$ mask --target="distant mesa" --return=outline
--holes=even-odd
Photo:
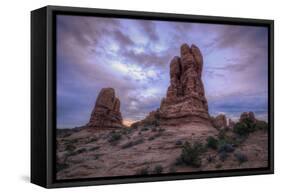
[[[115,90],[112,88],[102,88],[100,92],[96,101],[96,103],[91,115],[89,123],[86,125],[92,128],[99,129],[114,129],[123,127],[122,120],[122,116],[120,110],[120,101],[115,95]]]

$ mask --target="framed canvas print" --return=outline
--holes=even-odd
[[[265,174],[273,173],[273,32],[273,20],[267,20],[143,12],[49,6],[31,12],[31,178],[31,182],[48,188],[155,181]]]

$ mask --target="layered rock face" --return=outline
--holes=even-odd
[[[162,101],[159,111],[159,116],[162,124],[174,124],[197,121],[200,122],[204,121],[209,123],[210,119],[209,120],[208,106],[205,94],[203,83],[201,78],[203,65],[203,58],[201,53],[198,47],[194,45],[190,46],[186,44],[183,44],[180,49],[180,57],[176,56],[171,60],[170,65],[170,85],[168,88],[166,96]]]
[[[90,120],[88,124],[89,127],[99,129],[107,129],[118,128],[123,127],[122,120],[122,116],[120,110],[120,100],[115,96],[115,92],[113,88],[103,88],[100,92],[96,101],[96,103],[91,115]]]

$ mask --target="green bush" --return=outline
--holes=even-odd
[[[85,152],[88,150],[85,148],[82,148],[78,149],[74,151],[69,153],[68,156],[72,156],[80,154]]]
[[[157,174],[158,174],[162,173],[163,169],[164,168],[160,165],[156,165],[154,169],[154,173]]]
[[[130,128],[126,127],[122,129],[121,132],[122,134],[126,135],[130,134],[133,130],[133,128]]]
[[[148,131],[149,129],[149,127],[145,127],[140,130],[142,131]]]
[[[89,151],[94,151],[99,149],[101,147],[99,146],[95,146],[91,148],[90,147]]]
[[[268,124],[264,121],[260,121],[258,120],[254,121],[248,118],[246,118],[239,122],[234,125],[234,132],[241,136],[245,136],[250,135],[248,134],[257,130],[268,130]]]
[[[65,148],[66,151],[71,151],[71,152],[75,150],[76,148],[74,145],[68,144]]]
[[[214,167],[218,169],[222,167],[222,163],[221,165],[220,163],[216,165],[216,166]]]
[[[149,167],[145,167],[141,168],[140,170],[138,170],[136,174],[139,175],[145,175],[149,174],[149,169],[148,171]]]
[[[217,149],[218,147],[218,140],[215,138],[211,136],[210,135],[207,139],[207,147],[213,149]]]
[[[76,152],[75,150],[75,154],[80,154],[86,152],[88,150],[85,148],[82,148],[78,149]]]
[[[250,131],[249,130],[246,124],[244,123],[239,122],[235,124],[234,127],[234,132],[241,136],[245,136],[249,134]]]
[[[219,145],[218,150],[219,153],[224,152],[233,152],[235,149],[233,145],[228,143],[223,143]]]
[[[110,133],[110,137],[108,141],[111,143],[113,143],[119,141],[121,138],[122,137],[120,133],[114,131]]]
[[[223,152],[220,152],[219,155],[219,159],[224,162],[228,157],[229,156],[228,153],[227,154],[224,150]]]
[[[183,144],[182,140],[177,140],[175,143],[175,145],[180,146]]]
[[[219,139],[226,139],[226,131],[224,130],[220,130],[218,136]]]
[[[244,162],[248,161],[248,157],[244,154],[239,152],[236,152],[234,155],[239,163],[240,164],[244,163]]]
[[[180,165],[181,164],[188,165],[186,166],[200,167],[201,165],[201,157],[200,159],[201,154],[205,151],[204,147],[201,143],[197,142],[196,142],[192,145],[188,142],[186,141],[182,149],[181,155],[180,156],[177,160],[176,164]]]
[[[56,166],[56,171],[58,172],[63,170],[69,167],[69,165],[65,163],[57,163]]]
[[[256,124],[256,129],[260,130],[264,130],[267,131],[268,129],[268,123],[267,123],[264,121],[257,121]]]
[[[163,128],[160,128],[159,127],[158,132],[163,132],[167,129]]]

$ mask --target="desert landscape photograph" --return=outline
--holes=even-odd
[[[85,16],[56,15],[56,55],[57,77],[56,102],[56,180],[113,177],[163,175],[184,173],[266,168],[268,164],[268,108],[269,104],[268,93],[268,28],[260,26],[232,25],[203,23],[112,18]]]

